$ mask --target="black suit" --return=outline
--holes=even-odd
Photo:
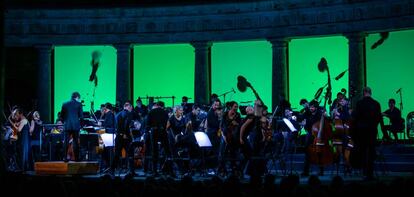
[[[168,140],[166,129],[168,118],[168,114],[164,109],[160,108],[156,108],[151,110],[148,114],[147,119],[146,130],[151,132],[149,136],[148,134],[149,139],[146,139],[146,156],[149,156],[151,152],[152,160],[152,171],[157,174],[159,155],[158,142],[161,142],[161,145],[164,150],[165,154],[167,158],[171,156],[170,147]],[[168,173],[172,173],[172,169],[168,169],[171,167],[170,163],[166,163],[166,169],[162,169]],[[147,165],[149,164],[144,164]]]
[[[61,114],[64,124],[65,133],[64,152],[64,158],[66,161],[67,149],[68,144],[70,137],[71,134],[73,139],[72,145],[73,149],[73,150],[75,154],[75,159],[79,161],[79,146],[78,142],[79,136],[79,131],[81,127],[80,122],[80,118],[81,120],[83,111],[82,109],[82,104],[74,99],[72,99],[62,105]]]
[[[131,135],[130,128],[132,125],[133,113],[128,111],[124,109],[116,115],[116,128],[115,149],[115,156],[111,166],[111,170],[115,170],[115,168],[118,163],[122,153],[122,148],[125,148],[126,152],[127,152],[129,164],[129,168],[131,173],[134,173],[133,152],[133,150],[131,146],[132,137]]]
[[[354,153],[356,153],[354,159],[357,159],[354,161],[361,161],[359,162],[352,162],[358,167],[362,167],[364,174],[369,178],[373,178],[373,173],[375,156],[376,152],[375,147],[378,130],[377,128],[382,118],[381,113],[381,108],[379,103],[375,100],[370,97],[364,97],[363,99],[357,102],[356,108],[353,114],[354,119],[355,129],[351,136],[354,141],[356,150]]]

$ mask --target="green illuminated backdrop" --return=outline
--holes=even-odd
[[[271,107],[271,86],[272,80],[271,76],[272,68],[272,51],[271,44],[266,41],[250,41],[246,42],[236,42],[214,43],[212,47],[212,93],[215,93],[219,95],[231,90],[233,87],[237,94],[230,93],[226,97],[226,101],[234,100],[238,102],[249,101],[254,101],[255,97],[252,91],[249,89],[245,92],[238,91],[237,86],[237,76],[240,75],[244,76],[252,85],[256,90],[263,101],[267,106]],[[223,97],[219,98],[223,101]]]
[[[302,108],[299,104],[301,98],[305,98],[309,101],[313,99],[316,91],[327,83],[327,72],[320,73],[317,66],[322,57],[326,58],[330,72],[332,88],[332,100],[336,98],[336,94],[343,88],[348,89],[348,72],[342,78],[337,81],[334,78],[340,73],[348,69],[348,43],[346,38],[341,36],[334,36],[332,37],[309,38],[303,39],[295,39],[290,41],[289,46],[289,89],[290,101],[293,108],[298,108],[295,110],[299,110]]]
[[[372,89],[373,97],[379,101],[383,112],[388,108],[388,99],[393,98],[396,100],[396,107],[399,108],[400,96],[395,92],[400,88],[402,88],[403,110],[403,118],[405,119],[407,114],[412,111],[414,111],[414,79],[414,63],[413,59],[414,43],[414,30],[409,30],[407,31],[391,32],[388,39],[385,40],[383,44],[372,50],[371,46],[381,37],[377,34],[371,34],[366,39],[367,76],[367,83]],[[387,118],[383,119],[387,122]]]
[[[166,44],[162,45],[140,45],[134,47],[134,91],[133,89],[134,100],[141,96],[158,96],[167,97],[176,96],[175,105],[179,105],[181,102],[181,96],[187,96],[194,99],[194,68],[195,61],[194,48],[189,44]],[[172,99],[161,99],[165,102],[166,106],[172,106]],[[146,104],[147,100],[143,100],[143,103]],[[193,100],[188,101],[193,103]]]
[[[95,110],[99,108],[100,104],[103,104],[107,102],[115,103],[116,85],[116,50],[111,46],[55,46],[54,73],[54,106],[55,118],[57,117],[57,113],[61,110],[62,103],[70,100],[72,92],[77,91],[81,94],[81,100],[85,101],[84,111],[90,111],[91,101],[95,100]],[[93,51],[100,51],[102,54],[97,72],[98,84],[95,91],[95,98],[93,98],[94,86],[93,82],[89,82],[89,79],[92,69],[91,63],[92,57],[91,55]]]

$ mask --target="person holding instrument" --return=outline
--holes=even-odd
[[[306,132],[306,138],[304,146],[305,150],[308,150],[310,146],[313,142],[314,141],[314,137],[312,134],[312,126],[317,122],[318,122],[323,113],[323,108],[319,107],[319,103],[314,100],[309,103],[309,113],[304,114],[306,122],[304,127]],[[310,164],[310,155],[309,151],[305,151],[305,155],[304,168],[302,173],[301,176],[309,176]],[[320,174],[323,174],[323,167],[320,167]]]
[[[247,120],[242,126],[242,131],[241,136],[240,143],[245,143],[243,137],[245,134],[245,130],[250,124],[254,124],[249,136],[252,150],[250,159],[247,165],[247,169],[250,176],[255,177],[260,177],[265,173],[266,169],[266,162],[264,156],[264,151],[263,151],[265,143],[264,144],[265,136],[265,132],[269,127],[267,118],[264,112],[265,110],[265,106],[262,100],[256,91],[248,81],[244,77],[239,75],[237,78],[238,82],[237,87],[240,92],[245,92],[247,89],[247,87],[251,89],[255,95],[256,99],[254,106],[254,116],[251,120]]]
[[[390,140],[390,138],[388,132],[392,133],[394,137],[394,142],[397,143],[398,141],[398,132],[403,132],[404,128],[404,120],[401,115],[401,111],[397,108],[395,106],[396,100],[391,98],[388,102],[389,109],[382,113],[382,115],[390,119],[390,124],[385,126],[383,121],[381,121],[381,126],[383,135],[385,140]]]
[[[29,123],[25,116],[24,116],[23,112],[20,108],[16,108],[12,113],[13,118],[16,122],[12,122],[9,118],[11,125],[11,129],[12,127],[13,131],[17,131],[18,136],[17,141],[14,141],[15,145],[16,155],[16,161],[21,170],[28,170],[30,166],[29,166],[30,140],[29,132],[30,128]]]

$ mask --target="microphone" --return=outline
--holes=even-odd
[[[402,88],[399,88],[396,92],[396,94],[400,93]]]
[[[233,87],[232,89],[233,93],[236,93]]]

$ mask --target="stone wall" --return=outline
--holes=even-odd
[[[339,0],[279,0],[277,1],[268,1],[237,3],[199,5],[168,7],[124,8],[78,9],[13,9],[7,10],[5,18],[6,34],[6,46],[32,45],[49,43],[63,45],[133,43],[176,43],[207,40],[212,41],[262,39],[272,37],[287,37],[291,38],[309,36],[341,34],[351,32],[373,32],[414,28],[414,0],[383,0],[361,1]]]

